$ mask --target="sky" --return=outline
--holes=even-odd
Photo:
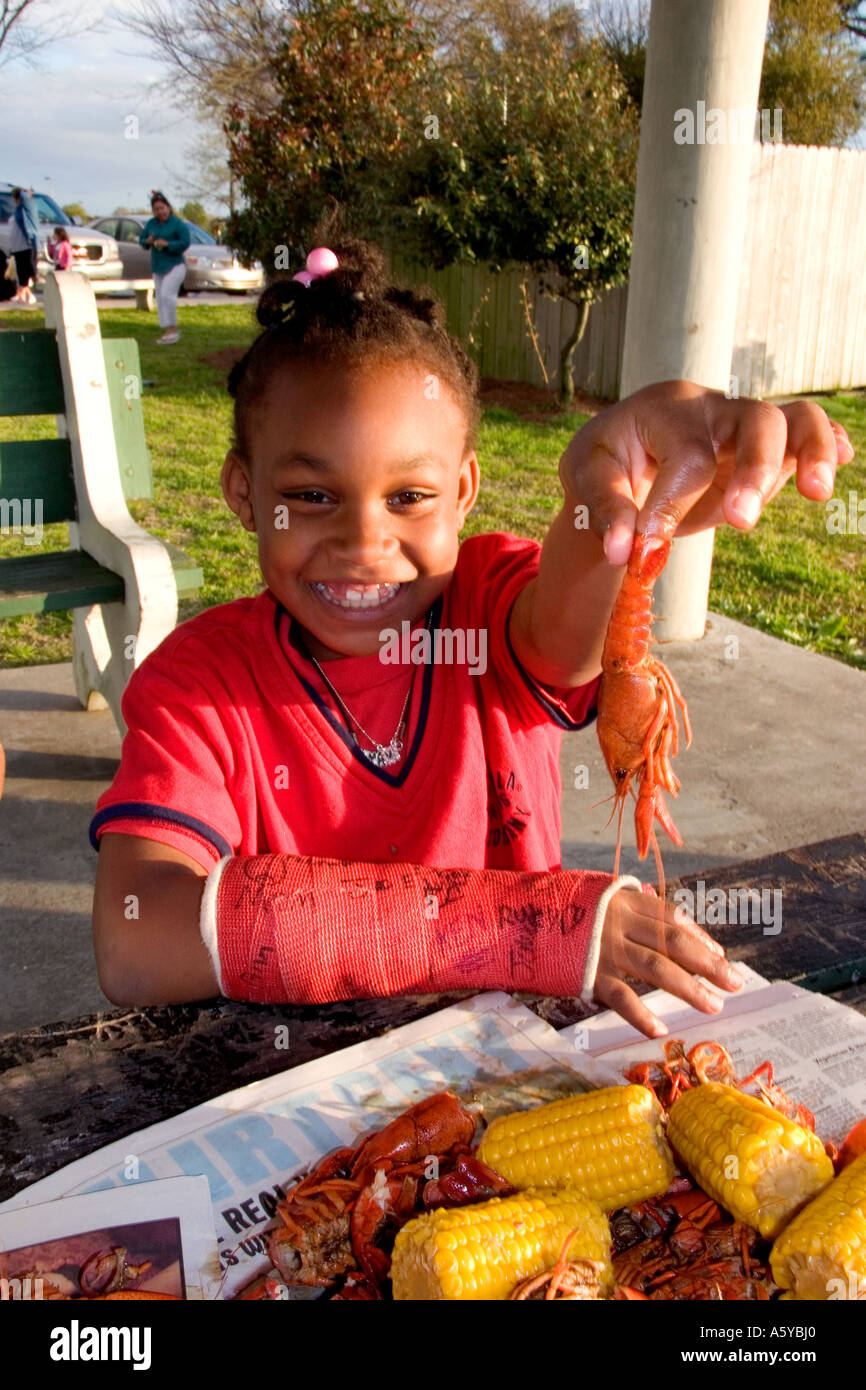
[[[161,61],[148,55],[145,42],[108,17],[109,8],[116,13],[134,8],[136,0],[84,0],[87,16],[98,16],[100,27],[78,37],[54,43],[40,53],[37,71],[18,62],[0,67],[3,102],[3,138],[0,142],[0,179],[51,193],[61,205],[80,201],[91,216],[110,214],[115,207],[146,208],[151,188],[158,187],[180,205],[196,192],[189,180],[196,170],[191,151],[201,127],[182,110],[152,92],[153,84],[165,76]],[[82,0],[37,0],[33,14],[66,17],[81,9]],[[224,207],[205,199],[208,212],[225,212]],[[137,119],[138,139],[126,138],[125,131],[135,129],[131,116]],[[863,132],[850,143],[856,148],[866,148]]]
[[[153,82],[164,76],[161,62],[147,55],[145,41],[102,17],[100,29],[46,48],[40,55],[38,71],[15,61],[0,68],[3,97],[3,138],[0,142],[0,179],[51,193],[60,204],[80,201],[92,216],[108,214],[117,206],[147,207],[150,189],[160,186],[170,199],[184,202],[191,192],[180,184],[189,165],[187,155],[201,129],[194,120],[150,93]],[[34,9],[34,17],[68,15],[80,8],[80,0],[53,0]],[[109,9],[95,0],[87,0],[87,18]],[[125,138],[125,131],[136,129],[129,116],[137,117],[138,139]],[[129,0],[114,0],[113,10],[130,8]],[[221,211],[215,204],[208,211]]]

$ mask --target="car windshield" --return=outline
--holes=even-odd
[[[54,200],[46,194],[34,193],[33,197],[40,224],[47,224],[67,226],[74,225]],[[7,221],[12,217],[14,210],[14,203],[10,192],[0,192],[0,220]]]
[[[191,243],[196,244],[217,245],[215,238],[192,222],[186,221],[186,224],[190,232]]]

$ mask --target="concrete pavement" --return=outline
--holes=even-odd
[[[663,846],[666,869],[671,878],[863,829],[866,818],[866,673],[799,649],[712,613],[704,641],[655,648],[671,667],[689,703],[695,742],[675,763],[683,787],[672,809],[685,843],[683,850]],[[70,663],[0,670],[0,736],[7,753],[7,786],[0,807],[0,1034],[108,1008],[97,984],[90,943],[90,913],[97,858],[86,839],[96,799],[112,780],[120,756],[120,739],[110,714],[82,712],[73,693]],[[593,804],[610,795],[611,783],[600,756],[594,728],[563,737],[563,866],[612,870],[615,827],[605,825],[610,807]],[[623,871],[635,871],[634,830],[627,812]],[[640,877],[655,881],[651,860],[638,868]]]

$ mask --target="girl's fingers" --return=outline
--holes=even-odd
[[[604,542],[605,555],[612,565],[626,565],[632,548],[637,510],[633,481],[629,471],[627,459],[616,449],[608,445],[595,421],[591,421],[570,442],[560,462],[560,476],[567,496],[573,496],[586,507],[591,528]]]
[[[759,402],[739,402],[740,415],[735,437],[734,470],[725,491],[723,506],[726,520],[740,529],[749,529],[756,524],[766,503],[783,481],[788,441],[788,424],[781,409]]]
[[[656,914],[652,915],[652,900],[643,896],[642,911],[632,914],[623,932],[626,945],[630,942],[650,950],[657,955],[668,958],[694,975],[701,975],[722,989],[733,992],[742,986],[742,978],[726,959],[722,948],[705,932],[681,912],[678,908],[666,903],[664,919],[659,917],[656,904]]]
[[[619,1014],[629,1023],[647,1036],[652,1038],[665,1036],[669,1031],[662,1021],[643,1003],[638,995],[623,981],[615,976],[599,973],[594,990],[594,998]]]
[[[833,493],[837,466],[845,452],[844,445],[848,444],[849,458],[854,455],[844,430],[839,427],[835,430],[825,412],[813,402],[797,401],[783,407],[788,427],[789,450],[796,458],[798,490],[808,499],[825,502]]]
[[[657,932],[661,929],[676,928],[692,937],[709,951],[724,957],[723,949],[712,936],[696,924],[680,906],[669,902],[660,903],[658,897],[630,888],[623,888],[613,898],[608,908],[610,920],[619,923],[627,936],[635,936],[634,927],[639,924],[645,929]]]
[[[702,1012],[719,1013],[724,1003],[696,977],[667,957],[650,948],[633,943],[626,943],[627,974],[676,996]]]

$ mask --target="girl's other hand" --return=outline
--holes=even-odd
[[[742,978],[726,959],[722,947],[673,904],[661,904],[659,899],[636,890],[622,889],[613,896],[607,908],[594,991],[595,999],[611,1008],[648,1037],[661,1037],[668,1029],[626,982],[626,975],[677,996],[703,1012],[714,1014],[722,1010],[722,1001],[695,976],[700,976],[730,993],[742,988]]]
[[[638,518],[641,532],[668,537],[683,536],[728,523],[744,530],[753,528],[766,505],[795,473],[800,494],[819,503],[832,497],[837,466],[849,463],[855,454],[845,430],[812,401],[797,401],[778,407],[750,399],[728,399],[725,394],[683,380],[653,384],[599,413],[571,440],[560,462],[560,476],[567,495],[588,506],[590,527],[603,539],[607,559],[616,566],[627,563]]]

